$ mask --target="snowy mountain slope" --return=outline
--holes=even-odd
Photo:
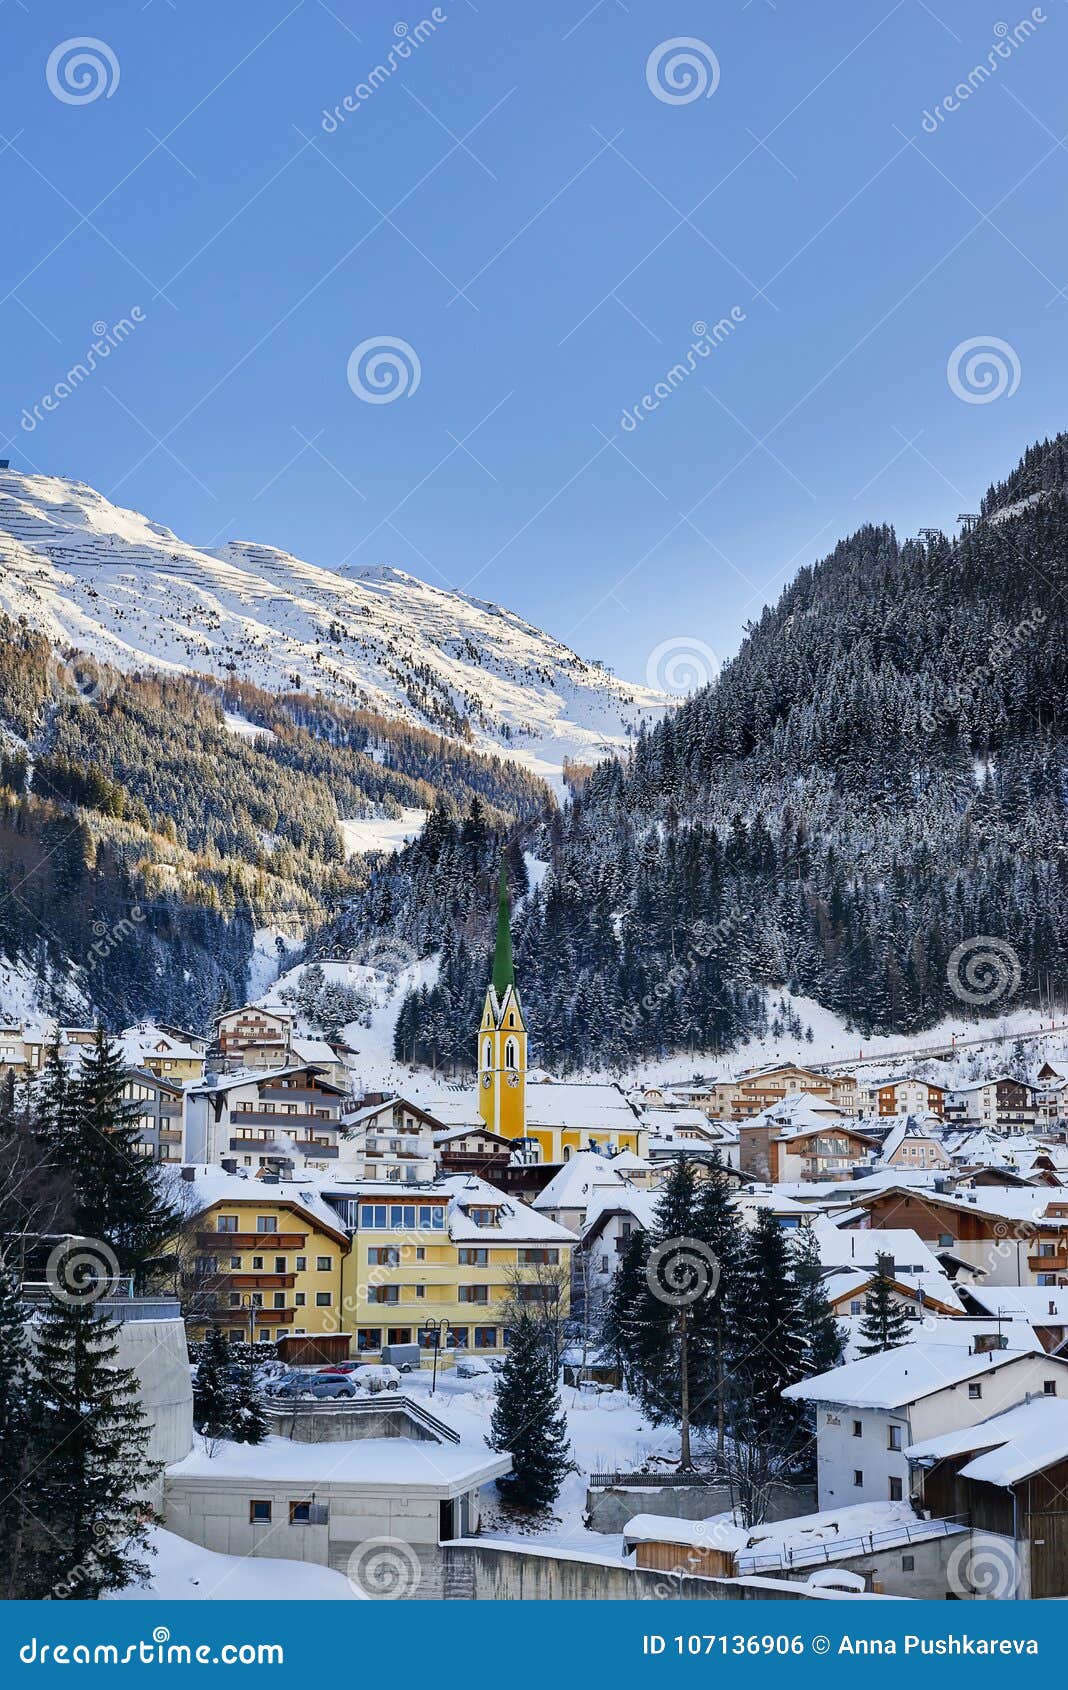
[[[670,701],[648,688],[620,681],[519,617],[495,604],[441,589],[393,568],[378,568],[347,578],[266,545],[235,541],[217,550],[198,549],[139,513],[119,508],[82,482],[0,471],[0,610],[26,619],[55,642],[68,643],[125,669],[158,667],[234,676],[280,692],[294,684],[450,734],[470,733],[477,748],[503,752],[542,773],[557,771],[565,756],[589,758],[621,746],[640,721],[660,718]]]

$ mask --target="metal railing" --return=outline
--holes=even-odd
[[[828,1565],[856,1555],[875,1553],[878,1549],[890,1549],[955,1534],[970,1525],[970,1515],[956,1515],[940,1519],[923,1520],[878,1532],[806,1545],[768,1555],[738,1553],[736,1557],[736,1572],[756,1573],[809,1566]],[[711,1541],[707,1547],[714,1548],[715,1543]]]
[[[676,1488],[700,1486],[709,1487],[726,1482],[718,1475],[695,1472],[680,1473],[675,1470],[662,1473],[653,1472],[633,1473],[594,1473],[589,1476],[589,1486],[596,1488],[606,1487],[641,1488]]]

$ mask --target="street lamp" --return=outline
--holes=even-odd
[[[442,1341],[450,1329],[450,1322],[444,1318],[438,1319],[429,1319],[423,1323],[424,1329],[428,1334],[433,1352],[432,1385],[430,1395],[434,1395],[436,1390],[436,1379],[438,1360],[438,1356]]]
[[[245,1293],[241,1300],[243,1307],[247,1309],[248,1315],[249,1341],[250,1348],[254,1349],[255,1341],[255,1315],[257,1310],[262,1308],[262,1304],[256,1304],[252,1293]]]

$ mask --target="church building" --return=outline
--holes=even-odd
[[[486,1128],[508,1140],[521,1141],[532,1160],[548,1164],[565,1163],[577,1150],[628,1151],[644,1157],[648,1146],[648,1126],[642,1113],[616,1085],[571,1083],[529,1078],[527,1056],[528,1036],[514,970],[506,870],[502,861],[494,963],[478,1034],[478,1109]]]

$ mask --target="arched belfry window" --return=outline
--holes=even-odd
[[[492,1068],[492,1041],[487,1038],[484,1042],[483,1067],[487,1069]]]
[[[518,1066],[518,1048],[515,1038],[509,1038],[506,1043],[505,1052],[505,1067],[509,1069],[516,1069]]]

